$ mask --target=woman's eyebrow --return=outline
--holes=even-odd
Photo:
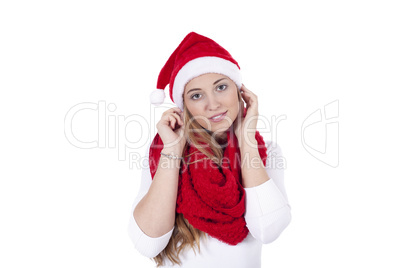
[[[221,81],[222,80],[226,79],[227,78],[222,78],[217,80],[212,84],[214,85]],[[187,93],[188,94],[192,91],[198,90],[202,90],[199,88],[192,88],[194,89],[190,89]]]
[[[212,84],[214,85],[218,83],[218,82],[224,79],[225,79],[227,78],[222,78],[220,79],[219,79]]]

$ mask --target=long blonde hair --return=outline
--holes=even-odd
[[[175,226],[171,237],[165,249],[152,259],[156,262],[158,268],[163,265],[166,258],[172,262],[181,265],[181,263],[179,255],[181,251],[187,248],[192,248],[196,255],[196,247],[200,253],[200,240],[206,238],[206,233],[192,226],[184,217],[182,213],[176,213]],[[197,137],[195,136],[194,129],[202,129],[202,126],[195,120],[189,120],[194,118],[185,105],[184,106],[184,133],[187,140],[183,150],[182,155],[186,152],[190,143],[196,147],[210,159],[220,166],[223,156],[223,151],[217,142],[213,137],[209,131],[197,131]],[[207,150],[205,148],[205,142],[212,151],[212,154]],[[240,91],[237,90],[238,99],[240,103],[241,98]],[[186,165],[192,164],[196,162],[186,163]],[[184,160],[185,158],[190,155],[185,155]],[[204,146],[200,144],[204,142]]]

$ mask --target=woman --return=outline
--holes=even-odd
[[[239,65],[225,49],[207,37],[191,32],[183,40],[170,57],[162,69],[158,77],[157,90],[151,94],[151,102],[157,105],[164,102],[164,89],[169,83],[171,100],[178,106],[165,111],[157,125],[158,132],[146,152],[149,159],[149,169],[143,170],[140,190],[130,212],[129,234],[137,250],[143,255],[153,259],[159,267],[261,267],[261,245],[273,242],[288,225],[291,219],[290,209],[283,182],[283,170],[272,165],[273,161],[267,155],[281,157],[280,147],[273,142],[265,141],[256,129],[258,114],[258,97],[242,84]]]

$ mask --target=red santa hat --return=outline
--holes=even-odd
[[[186,84],[192,79],[206,73],[216,73],[224,75],[230,78],[237,86],[240,91],[242,83],[239,65],[225,49],[211,39],[191,31],[182,41],[169,58],[161,70],[157,82],[157,89],[152,92],[150,96],[151,103],[158,106],[164,102],[165,94],[164,88],[169,84],[171,100],[183,111],[183,100],[182,96]]]

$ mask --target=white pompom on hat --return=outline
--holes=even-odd
[[[157,90],[152,91],[150,95],[150,102],[153,104],[157,105],[157,106],[162,104],[163,103],[165,98],[165,94],[164,90],[160,89],[155,89]]]
[[[159,73],[157,84],[157,88],[150,95],[150,102],[157,106],[163,103],[165,98],[165,87],[169,84],[170,91],[169,94],[172,101],[183,111],[183,100],[182,96],[184,91],[185,85],[192,79],[206,73],[218,73],[229,77],[237,86],[240,91],[242,84],[242,80],[238,63],[232,57],[228,51],[211,39],[191,31],[182,41],[169,58]]]

